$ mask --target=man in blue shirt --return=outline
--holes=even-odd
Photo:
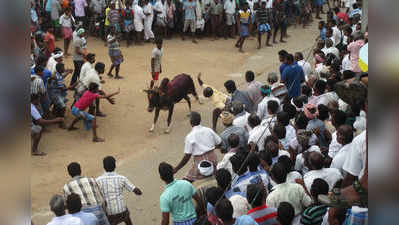
[[[99,225],[99,222],[97,218],[94,214],[90,213],[86,213],[82,211],[81,210],[82,206],[80,196],[74,193],[71,193],[67,198],[66,203],[69,214],[70,214],[74,217],[80,218],[84,225]]]
[[[287,66],[284,70],[281,79],[281,83],[284,83],[288,91],[288,95],[290,99],[296,97],[300,96],[301,90],[301,84],[304,80],[305,81],[303,69],[298,65],[294,63],[294,57],[292,54],[288,54],[286,60]]]
[[[319,23],[319,27],[318,27],[320,31],[320,36],[316,39],[320,39],[324,41],[325,41],[326,37],[326,26],[325,21],[320,21]]]
[[[244,104],[245,110],[250,113],[254,112],[254,106],[250,100],[249,97],[248,93],[245,91],[241,91],[236,88],[236,85],[234,81],[233,80],[229,80],[225,82],[224,85],[228,93],[232,95],[231,100],[228,102],[231,103],[235,101],[240,102],[243,104]]]

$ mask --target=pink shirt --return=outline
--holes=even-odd
[[[88,91],[85,91],[81,98],[76,102],[74,106],[80,110],[82,111],[88,108],[99,95],[97,93],[93,93],[87,90]]]
[[[85,10],[84,10],[88,5],[86,1],[87,0],[76,0],[74,1],[75,3],[75,16],[78,17],[84,17],[85,15]]]
[[[359,56],[361,47],[365,44],[364,40],[358,40],[353,42],[348,45],[348,49],[350,53],[350,59],[352,66],[352,71],[356,73],[361,72],[361,70],[359,66]]]

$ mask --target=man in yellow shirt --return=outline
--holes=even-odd
[[[110,22],[108,18],[109,11],[111,10],[110,6],[111,2],[110,3],[105,10],[105,14],[104,31],[104,39],[106,47],[107,45],[107,37],[110,32]]]
[[[216,131],[217,121],[220,115],[225,108],[227,102],[229,98],[227,94],[225,94],[222,92],[209,85],[203,83],[201,79],[201,73],[199,73],[198,76],[198,81],[200,85],[203,90],[203,95],[205,98],[209,98],[215,108],[213,111],[212,122],[213,126],[212,127],[214,131]]]

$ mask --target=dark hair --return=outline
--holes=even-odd
[[[248,122],[249,126],[253,128],[259,125],[260,123],[261,125],[261,119],[254,113],[252,113],[248,118]]]
[[[56,64],[56,71],[59,72],[64,70],[65,69],[65,65],[62,63],[60,62]]]
[[[302,94],[308,97],[310,97],[312,94],[312,90],[309,86],[305,85],[306,86],[302,86],[301,90]]]
[[[240,142],[240,138],[237,134],[233,133],[229,135],[228,138],[228,143],[231,148],[235,148],[239,146]]]
[[[323,104],[319,104],[318,107],[318,111],[319,113],[318,118],[323,121],[327,120],[329,117],[329,110],[327,106]]]
[[[337,6],[336,8],[335,6],[334,11],[336,14],[340,12],[340,10]]]
[[[305,114],[302,112],[300,112],[297,116],[295,121],[295,125],[297,128],[298,129],[306,129],[307,125],[308,125],[308,121],[309,121]]]
[[[329,191],[329,187],[328,183],[324,180],[320,178],[316,178],[313,182],[311,186],[310,193],[312,196],[317,198],[318,195],[327,195]]]
[[[224,189],[223,189],[220,187],[211,187],[206,190],[205,195],[206,201],[212,204],[212,206],[215,206],[219,199],[220,200],[224,195]]]
[[[245,75],[246,81],[248,82],[252,82],[254,80],[255,76],[254,72],[252,71],[247,71]]]
[[[286,130],[285,126],[279,123],[276,123],[273,129],[273,133],[275,134],[278,139],[284,139],[286,136]]]
[[[265,140],[265,145],[269,142],[271,142],[269,141],[276,143],[274,144],[279,144],[279,142],[278,138],[272,135],[270,135],[266,137]]]
[[[355,3],[352,5],[353,9],[357,9],[358,8],[358,4],[356,3]]]
[[[40,65],[36,65],[34,68],[34,73],[37,75],[43,72],[44,68],[39,64]]]
[[[229,80],[225,82],[224,85],[228,92],[231,93],[232,93],[237,89],[236,86],[235,82],[233,80]]]
[[[290,203],[286,202],[281,202],[278,207],[277,212],[277,219],[280,223],[282,225],[292,225],[292,223],[295,217],[295,211],[293,207]]]
[[[346,32],[350,34],[351,35],[353,31],[353,30],[350,26],[346,26],[344,30]]]
[[[265,193],[263,185],[257,184],[249,184],[247,187],[247,200],[248,202],[253,208],[261,206],[263,202],[264,196],[265,198]]]
[[[303,60],[304,58],[302,52],[296,52],[295,55],[297,55],[299,59],[299,60]]]
[[[327,27],[326,29],[326,33],[327,32],[333,33],[333,29],[331,27]],[[326,39],[326,41],[329,40],[333,41],[330,39]]]
[[[291,172],[292,170],[292,162],[289,156],[285,155],[283,155],[278,158],[278,162],[282,164],[285,167],[287,174]]]
[[[274,114],[277,113],[277,112],[279,108],[279,104],[278,102],[274,100],[269,100],[271,101],[268,101],[267,105],[267,109],[271,112],[270,113]]]
[[[272,167],[271,172],[270,170],[271,175],[273,178],[278,184],[286,182],[287,174],[287,172],[285,167],[282,163],[276,162]]]
[[[342,132],[344,139],[344,143],[348,144],[352,142],[354,137],[353,135],[353,131],[351,126],[344,124],[346,125],[342,125],[338,128],[338,132]]]
[[[252,172],[256,172],[258,169],[258,165],[259,167],[260,162],[259,158],[257,154],[253,152],[252,152],[250,153],[249,153],[247,162],[249,170]]]
[[[86,58],[87,61],[89,61],[93,59],[95,58],[93,57],[97,56],[93,53],[88,53],[85,58]]]
[[[292,54],[288,54],[286,57],[287,61],[293,62],[294,60],[294,56]]]
[[[72,194],[68,195],[66,202],[66,204],[69,214],[72,214],[80,212],[82,207],[81,199],[79,195],[74,193],[70,193]]]
[[[333,79],[328,79],[326,85],[330,92],[331,91],[335,91],[335,86],[337,81]]]
[[[30,98],[31,102],[39,99],[40,97],[40,95],[38,94],[31,94]]]
[[[264,161],[270,166],[271,166],[273,162],[272,161],[272,157],[269,151],[260,151],[259,154],[259,158]]]
[[[98,73],[100,71],[104,72],[105,66],[105,64],[101,62],[97,62],[95,65],[95,69]]]
[[[287,113],[288,113],[289,119],[290,120],[294,118],[295,118],[296,114],[297,114],[296,107],[293,105],[289,103],[288,104],[284,104],[283,107],[283,111]]]
[[[173,167],[169,164],[165,162],[161,162],[159,165],[158,169],[160,176],[162,180],[168,183],[172,182],[174,180],[173,173]]]
[[[324,94],[326,86],[326,82],[322,80],[317,80],[314,85],[314,89],[320,94]]]
[[[354,71],[348,70],[344,70],[342,74],[343,74],[343,80],[351,79],[351,78],[355,77],[356,73],[352,72]]]
[[[240,154],[235,154],[229,159],[232,165],[232,168],[235,173],[239,175],[241,175],[245,173],[247,169],[247,164],[246,166],[245,158],[239,155]]]
[[[293,98],[294,107],[296,106],[298,108],[302,108],[304,104],[307,100],[307,96],[303,95],[296,97]]]
[[[278,113],[277,114],[277,120],[283,127],[284,125],[284,127],[289,125],[290,119],[289,114],[287,112],[283,111]]]
[[[231,221],[233,218],[233,207],[231,203],[228,199],[223,199],[217,203],[215,208],[216,214],[216,216],[222,220],[223,222],[227,221]]]
[[[162,38],[158,36],[158,37],[155,38],[155,43],[158,44],[158,43],[161,44],[163,43],[163,39]]]
[[[319,25],[322,25],[324,28],[325,24],[325,21],[319,21]]]
[[[190,122],[192,126],[196,126],[200,125],[201,121],[201,115],[197,112],[193,112],[195,111],[191,112],[190,118]]]
[[[80,164],[76,162],[71,162],[73,163],[70,163],[67,167],[68,172],[71,177],[80,176],[81,174],[81,169]]]
[[[213,89],[209,87],[208,87],[204,89],[203,92],[204,97],[207,97],[208,98],[212,96],[213,94]]]
[[[311,168],[311,169],[315,170],[319,170],[323,168],[324,164],[324,159],[322,154],[318,152],[310,152],[308,156],[308,162]]]
[[[227,169],[222,168],[217,170],[215,176],[218,186],[225,190],[229,187],[232,180],[232,177],[230,173]]]
[[[38,65],[45,66],[47,66],[42,64],[47,63],[48,59],[47,56],[42,55],[38,55],[40,56],[38,57],[36,63]]]
[[[88,90],[91,92],[95,92],[98,88],[99,87],[97,83],[91,82],[89,85]]]
[[[341,110],[336,110],[332,115],[332,121],[334,126],[338,127],[345,124],[347,116],[346,117],[346,113]]]
[[[106,172],[112,172],[114,171],[116,166],[115,163],[116,162],[115,158],[111,156],[108,156],[103,159],[103,166]]]
[[[289,53],[285,50],[280,50],[278,53],[278,54],[280,57],[284,57],[285,58]]]

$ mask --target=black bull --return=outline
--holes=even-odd
[[[146,94],[147,93],[149,105],[148,108],[148,112],[152,112],[155,108],[154,122],[149,132],[153,132],[159,116],[160,110],[168,110],[168,118],[167,123],[168,129],[167,127],[166,133],[170,132],[170,126],[172,118],[174,108],[174,104],[180,102],[183,98],[187,101],[190,112],[191,112],[191,103],[190,99],[188,95],[191,94],[199,101],[198,97],[193,80],[190,75],[184,74],[179,74],[174,77],[173,80],[166,84],[166,82],[162,81],[162,85],[166,85],[167,88],[163,87],[160,89],[145,90]],[[165,91],[166,93],[162,92]]]

